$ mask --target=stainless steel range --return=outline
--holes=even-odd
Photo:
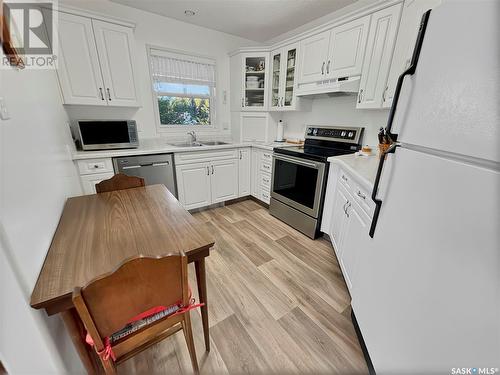
[[[274,148],[272,181],[270,206],[269,210],[271,214],[313,239],[319,235],[319,231],[328,171],[328,157],[353,153],[361,149],[363,127],[306,126],[305,145],[293,147]]]

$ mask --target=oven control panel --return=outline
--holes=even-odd
[[[305,139],[316,139],[333,141],[351,143],[358,143],[362,132],[363,128],[355,127],[341,127],[319,126],[307,126],[306,129]]]

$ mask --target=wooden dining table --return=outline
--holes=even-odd
[[[205,304],[201,309],[203,327],[206,350],[210,350],[205,260],[214,244],[214,237],[190,213],[186,211],[164,185],[151,185],[149,186],[69,198],[64,207],[60,220],[31,296],[31,306],[36,309],[44,309],[48,315],[61,314],[62,318],[84,366],[89,373],[100,373],[100,365],[92,348],[85,343],[85,329],[72,303],[72,295],[74,288],[84,286],[93,279],[113,271],[125,260],[138,255],[149,256],[159,256],[184,253],[188,258],[188,262],[194,262],[200,302]]]

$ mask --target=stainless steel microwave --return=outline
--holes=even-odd
[[[137,131],[137,126],[135,120],[77,120],[72,123],[72,135],[77,149],[84,150],[106,150],[113,149],[136,148],[139,146]]]

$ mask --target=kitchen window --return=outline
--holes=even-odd
[[[160,130],[182,127],[195,126],[211,127],[215,119],[215,99],[216,77],[215,60],[206,58],[151,48],[150,53],[150,61],[155,109]]]

